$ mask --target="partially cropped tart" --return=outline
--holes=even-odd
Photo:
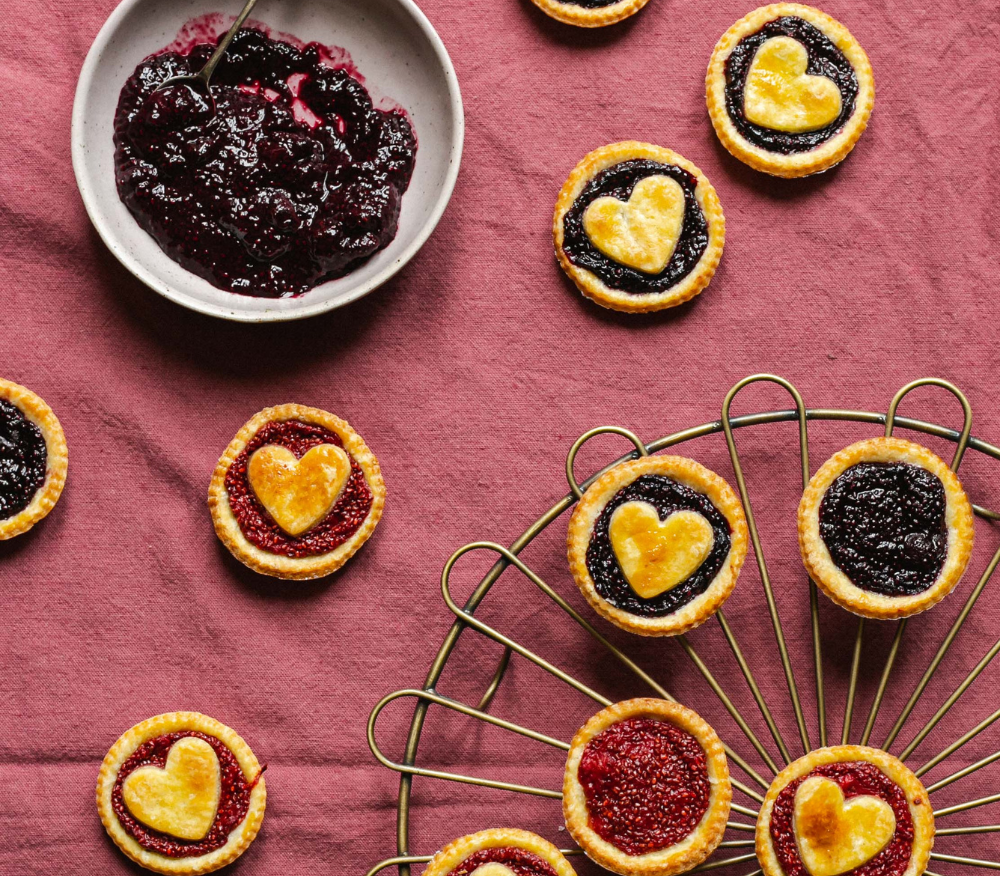
[[[927,610],[950,593],[962,577],[970,559],[974,536],[973,508],[957,476],[938,456],[920,445],[898,438],[877,438],[855,443],[829,459],[812,478],[801,500],[798,515],[799,540],[804,563],[812,579],[834,602],[861,616],[878,619],[903,618]]]
[[[718,137],[729,152],[754,169],[782,177],[799,177],[823,171],[841,162],[853,148],[868,124],[874,101],[874,80],[867,54],[844,26],[816,8],[796,3],[776,3],[755,10],[733,25],[720,39],[711,58],[706,81],[708,110]]]
[[[157,873],[196,876],[216,870],[239,858],[257,835],[265,812],[266,792],[263,771],[251,749],[234,730],[209,717],[195,712],[174,712],[153,717],[132,727],[111,747],[102,764],[97,785],[97,805],[102,822],[113,841],[131,860]]]
[[[676,306],[693,298],[709,284],[721,258],[725,235],[725,222],[719,198],[710,182],[694,164],[671,150],[645,143],[630,141],[607,145],[588,154],[571,173],[558,196],[553,223],[555,251],[560,265],[584,295],[603,306],[624,312],[649,312]]]
[[[849,873],[858,876],[920,876],[926,868],[934,840],[934,814],[921,780],[901,762],[883,751],[857,746],[842,746],[816,750],[791,764],[776,777],[761,808],[756,831],[756,852],[765,876],[838,876]]]
[[[217,535],[237,558],[257,572],[286,579],[309,579],[328,575],[343,565],[370,536],[380,518],[386,492],[377,459],[360,436],[345,421],[325,411],[292,403],[265,409],[252,418],[233,439],[217,465],[209,490],[209,503]]]
[[[654,699],[635,699],[610,706],[593,717],[574,737],[568,757],[563,784],[563,810],[568,831],[592,861],[622,876],[668,876],[686,871],[704,861],[721,843],[729,816],[732,793],[724,747],[713,729],[694,712],[676,703]]]
[[[631,632],[649,636],[676,635],[694,628],[712,616],[731,595],[746,554],[747,528],[740,500],[723,479],[695,461],[678,456],[650,456],[616,465],[593,483],[578,504],[570,520],[567,543],[570,569],[578,586],[593,608],[605,618]]]
[[[49,514],[62,493],[68,466],[68,452],[64,432],[55,414],[39,396],[22,386],[0,378],[0,540],[5,540],[24,533]]]
[[[602,27],[616,23],[633,15],[645,6],[648,0],[533,0],[536,6],[552,18],[567,24],[590,28]]]
[[[556,847],[536,834],[516,829],[488,829],[453,841],[436,854],[428,864],[423,876],[576,876],[574,869]]]

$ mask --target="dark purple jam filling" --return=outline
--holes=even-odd
[[[153,92],[168,77],[198,71],[209,57],[215,43],[199,42],[185,55],[165,51],[140,63],[122,90],[115,120],[116,170],[119,195],[139,223],[174,260],[220,288],[248,295],[277,298],[298,295],[329,279],[345,275],[392,241],[396,233],[401,201],[412,174],[417,141],[403,112],[377,110],[364,86],[345,69],[333,67],[328,51],[315,43],[301,49],[252,29],[240,30],[210,82],[215,112],[206,96],[182,84]]]
[[[37,492],[43,485],[46,477],[47,451],[44,437],[38,426],[31,422],[17,406],[0,398],[0,521],[11,518],[28,507]]]
[[[841,130],[854,111],[859,86],[854,68],[842,51],[820,30],[805,20],[794,16],[784,16],[765,24],[759,31],[746,37],[736,45],[726,62],[726,104],[729,115],[735,127],[748,142],[772,152],[783,154],[801,153],[815,148],[831,138]],[[757,51],[766,40],[780,36],[789,36],[804,45],[808,53],[807,74],[825,76],[837,85],[841,93],[842,109],[840,115],[826,127],[813,131],[797,133],[784,132],[755,125],[748,120],[744,113],[744,90],[749,71]]]
[[[512,870],[515,876],[557,876],[555,870],[544,860],[530,851],[515,847],[484,848],[466,859],[448,874],[451,876],[470,876],[480,867],[489,863],[499,863]]]
[[[610,6],[621,1],[619,0],[560,0],[568,5],[579,6],[585,8],[600,8]]]
[[[297,537],[283,531],[260,503],[250,486],[247,471],[249,457],[260,447],[272,445],[288,448],[298,459],[315,446],[329,444],[344,447],[339,436],[321,426],[291,420],[270,423],[261,428],[232,463],[226,475],[225,484],[231,509],[244,536],[257,547],[272,553],[294,558],[310,557],[332,551],[355,533],[367,517],[372,505],[373,497],[360,464],[351,456],[351,473],[340,495],[326,517],[314,527]]]
[[[182,731],[161,736],[143,743],[121,766],[112,791],[112,808],[123,829],[145,849],[172,858],[197,857],[225,846],[231,832],[246,818],[251,793],[261,775],[248,782],[233,752],[219,738],[194,731]],[[218,757],[221,770],[221,794],[216,817],[207,835],[199,841],[182,840],[148,827],[137,820],[130,812],[124,802],[122,787],[127,776],[140,767],[149,765],[164,769],[171,746],[184,737],[196,737],[210,744]]]
[[[896,832],[887,846],[877,855],[862,866],[850,871],[850,876],[901,876],[907,869],[910,862],[915,835],[913,823],[905,793],[899,786],[872,764],[865,762],[849,762],[823,765],[785,787],[777,797],[772,811],[770,833],[775,852],[785,876],[810,876],[799,855],[793,824],[795,795],[800,785],[811,776],[823,776],[837,783],[847,800],[859,796],[875,796],[887,802],[893,810],[896,821]]]
[[[628,855],[639,856],[670,847],[684,840],[695,830],[707,811],[711,796],[711,787],[704,749],[693,735],[667,722],[648,718],[630,718],[606,729],[586,745],[577,774],[587,802],[588,824],[600,837]]]
[[[948,547],[945,488],[938,477],[920,466],[907,463],[870,462],[858,464],[846,470],[831,484],[822,501],[819,514],[820,534],[834,562],[857,587],[885,596],[896,597],[920,594],[934,584],[944,565]]]
[[[596,521],[586,556],[587,567],[598,593],[613,606],[635,615],[646,617],[659,617],[675,612],[706,591],[726,561],[731,545],[730,530],[727,520],[705,495],[662,475],[643,475],[619,491],[607,504]],[[700,513],[712,526],[714,542],[711,552],[699,568],[681,584],[651,599],[641,598],[629,585],[619,565],[609,538],[609,527],[612,514],[620,505],[631,501],[647,502],[657,509],[661,522],[677,511],[690,510]]]
[[[685,169],[644,159],[633,159],[615,165],[601,172],[589,181],[565,216],[563,222],[564,235],[563,250],[571,263],[596,275],[610,288],[636,294],[663,292],[674,286],[694,269],[709,243],[708,222],[695,196],[697,179]],[[653,175],[669,176],[680,184],[685,194],[685,210],[681,233],[669,262],[662,272],[654,275],[645,273],[616,262],[603,254],[592,244],[583,227],[583,216],[588,206],[599,197],[608,196],[627,202],[636,184]]]

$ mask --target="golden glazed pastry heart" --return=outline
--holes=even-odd
[[[144,766],[135,770],[126,777],[122,785],[123,800],[133,816],[148,827],[183,840],[195,841],[203,839],[208,833],[215,819],[221,794],[221,774],[219,760],[211,745],[198,737],[183,737],[171,747],[164,767]]]
[[[800,133],[818,130],[832,123],[841,113],[842,100],[840,90],[834,81],[826,77],[807,74],[808,53],[804,45],[790,37],[780,36],[767,39],[756,52],[747,76],[744,92],[744,114],[751,123],[770,129],[792,133]]]
[[[480,866],[470,876],[515,876],[514,872],[508,867],[498,862],[490,862]]]
[[[685,211],[685,194],[679,183],[668,176],[655,175],[644,178],[636,184],[627,203],[610,196],[599,197],[589,204],[583,215],[584,230],[589,240],[601,253],[621,264],[649,274],[660,274],[669,262],[681,233]]]
[[[891,806],[882,799],[872,796],[858,796],[846,801],[839,784],[822,776],[815,776],[805,780],[796,791],[793,825],[801,860],[811,876],[838,876],[862,866],[882,851],[895,834],[896,820]]]
[[[248,480],[255,495],[280,528],[292,536],[299,536],[313,527],[326,517],[342,491],[351,473],[351,460],[343,449],[331,444],[324,444],[312,448],[298,460],[288,448],[272,445],[268,445],[257,450],[250,458],[247,471]]]
[[[651,599],[675,587],[687,579],[701,566],[713,548],[714,536],[712,526],[701,514],[691,510],[678,511],[661,521],[655,507],[648,502],[632,501],[619,506],[612,514],[609,526],[609,537],[614,554],[630,587],[642,598]]]

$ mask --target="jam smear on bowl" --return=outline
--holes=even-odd
[[[47,465],[47,449],[44,437],[38,426],[31,422],[17,406],[5,400],[0,400],[0,520],[10,519],[28,507],[38,490],[44,485]]]
[[[449,876],[469,876],[479,868],[490,863],[498,863],[504,865],[517,876],[557,876],[556,872],[547,862],[528,850],[515,847],[498,847],[484,849],[474,853],[450,872]]]
[[[591,740],[585,748],[579,766],[578,777],[586,797],[590,826],[600,837],[628,855],[639,856],[675,845],[695,831],[709,807],[711,789],[705,752],[695,736],[671,723],[648,718],[630,718],[613,725]]]
[[[247,28],[237,34],[211,80],[210,96],[182,83],[157,89],[167,78],[199,71],[215,47],[215,41],[196,42],[181,53],[168,50],[142,61],[121,91],[115,119],[115,163],[118,194],[139,223],[176,262],[222,289],[251,296],[278,298],[300,295],[322,282],[348,274],[395,238],[403,194],[410,184],[416,153],[416,138],[404,111],[376,109],[366,88],[334,51],[315,43],[301,46],[275,39],[258,29]]]
[[[219,738],[196,731],[179,731],[151,739],[139,746],[121,766],[112,791],[112,806],[118,820],[126,832],[141,846],[149,851],[173,858],[195,857],[207,854],[225,845],[231,832],[245,819],[249,808],[250,796],[263,771],[251,781],[247,780],[233,752]],[[177,741],[187,737],[196,737],[211,745],[219,760],[221,771],[221,794],[215,820],[205,837],[197,841],[185,841],[148,827],[137,820],[126,807],[123,795],[123,784],[128,775],[144,765],[164,768],[170,750]]]

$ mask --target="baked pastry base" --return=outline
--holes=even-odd
[[[576,584],[595,611],[614,624],[630,632],[646,636],[671,636],[687,632],[708,620],[728,599],[734,588],[747,551],[747,527],[741,501],[726,481],[697,462],[683,457],[654,455],[623,463],[609,470],[591,485],[575,508],[569,523],[567,547],[569,565]],[[616,607],[599,594],[587,565],[587,553],[595,524],[609,501],[623,488],[641,476],[646,474],[662,475],[705,495],[728,522],[731,532],[730,551],[725,563],[706,591],[676,611],[661,617],[642,617]]]
[[[595,28],[614,24],[632,16],[645,6],[648,0],[622,0],[603,7],[589,8],[560,0],[533,0],[534,4],[547,15],[563,23],[588,28]]]
[[[217,464],[209,487],[208,502],[217,535],[234,556],[250,568],[262,574],[285,579],[306,580],[325,576],[334,572],[350,559],[371,535],[381,516],[385,499],[385,486],[377,459],[360,436],[342,419],[323,410],[295,404],[286,404],[262,410],[244,425],[229,445]],[[345,451],[360,464],[373,499],[369,514],[354,534],[331,551],[310,557],[294,558],[271,553],[256,546],[245,537],[231,508],[225,484],[226,475],[233,462],[261,428],[271,422],[287,421],[296,420],[321,426],[341,437]]]
[[[470,856],[485,849],[494,848],[517,848],[526,850],[534,854],[551,866],[558,876],[576,876],[575,871],[564,856],[553,844],[530,832],[517,829],[490,829],[454,840],[437,853],[428,865],[422,876],[447,876]]]
[[[866,128],[874,105],[875,91],[873,72],[867,54],[845,26],[820,10],[798,3],[775,3],[757,9],[738,21],[721,37],[712,54],[706,77],[706,92],[708,111],[717,135],[724,146],[732,155],[758,171],[785,178],[803,177],[827,170],[843,161],[851,151]],[[746,140],[733,123],[725,106],[726,62],[736,45],[769,22],[784,16],[794,16],[809,22],[828,37],[848,59],[855,71],[859,88],[854,110],[841,131],[812,150],[787,155],[767,150]]]
[[[563,810],[567,829],[589,858],[601,866],[623,876],[670,876],[687,871],[701,863],[717,848],[725,833],[731,806],[732,792],[727,761],[722,742],[712,728],[696,713],[677,703],[650,698],[639,698],[615,704],[594,715],[574,736],[568,756],[563,783]],[[639,717],[668,722],[695,736],[705,752],[711,789],[708,809],[698,827],[683,841],[665,849],[638,856],[627,855],[591,829],[584,790],[578,778],[579,766],[587,744],[606,729],[627,719]]]
[[[109,835],[123,853],[138,864],[157,873],[190,876],[212,872],[232,862],[244,852],[256,836],[260,828],[266,806],[266,788],[260,765],[250,748],[234,730],[207,716],[196,712],[172,712],[153,717],[136,725],[124,733],[107,753],[100,769],[96,792],[98,813]],[[180,731],[197,731],[217,738],[227,746],[236,758],[248,783],[258,779],[251,793],[246,819],[230,835],[227,844],[205,855],[183,858],[172,858],[147,850],[124,830],[113,810],[112,793],[121,766],[141,744],[157,737]]]
[[[974,543],[974,519],[972,507],[956,474],[937,456],[929,450],[905,439],[880,437],[855,443],[831,457],[811,479],[802,497],[798,512],[798,531],[801,554],[809,575],[830,599],[847,610],[867,618],[887,620],[908,617],[928,610],[950,593],[958,584],[968,565]],[[827,490],[844,471],[861,462],[901,462],[916,465],[936,475],[944,486],[946,498],[946,523],[948,534],[948,549],[944,565],[935,583],[925,591],[914,595],[894,597],[874,593],[857,587],[834,562],[819,531],[819,510]]]

